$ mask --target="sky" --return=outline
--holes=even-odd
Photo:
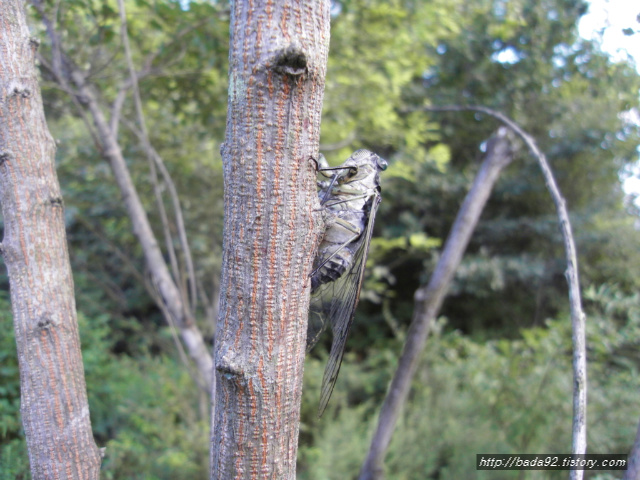
[[[579,33],[583,38],[591,39],[601,37],[601,49],[610,54],[613,59],[619,61],[628,60],[630,55],[640,73],[640,0],[591,0],[589,11],[581,20],[579,24]],[[623,179],[623,185],[626,192],[640,194],[640,159],[628,178]],[[636,31],[635,35],[626,36],[622,31],[628,27]],[[640,207],[640,196],[637,202]],[[637,111],[634,118],[638,118]]]
[[[589,11],[581,20],[579,24],[579,34],[583,37],[589,39],[596,38],[602,33],[602,49],[608,53],[616,60],[626,60],[628,54],[635,58],[636,66],[640,69],[640,24],[637,19],[640,14],[640,3],[636,0],[591,0]],[[622,32],[626,27],[638,32],[634,35],[626,36]]]

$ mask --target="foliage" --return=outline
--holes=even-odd
[[[587,283],[615,282],[628,292],[638,288],[638,234],[620,186],[619,175],[637,161],[640,126],[633,118],[639,107],[640,78],[630,65],[613,63],[591,43],[576,38],[576,23],[587,7],[581,0],[509,1],[479,0],[471,3],[451,3],[461,34],[440,36],[436,45],[427,48],[433,57],[426,71],[406,86],[398,110],[405,113],[420,105],[473,104],[489,106],[506,113],[536,138],[549,160],[570,209],[580,257],[582,282]],[[536,325],[566,308],[563,250],[554,209],[539,171],[521,144],[513,163],[502,175],[474,235],[450,298],[442,308],[452,326],[481,337],[515,335],[519,327]],[[451,161],[436,169],[433,160],[421,176],[404,175],[410,164],[416,168],[424,162],[424,151],[398,142],[393,145],[393,159],[403,166],[383,178],[384,200],[377,221],[383,226],[382,235],[396,237],[423,231],[429,237],[445,239],[461,201],[477,170],[483,144],[497,127],[496,121],[480,114],[430,113],[426,119],[438,126],[435,136],[423,143],[423,149],[446,148]],[[391,250],[386,260],[381,254],[381,262],[388,266],[388,277],[398,281],[387,289],[397,305],[410,304],[416,283],[435,265],[428,255],[398,261],[397,251]]]
[[[166,355],[162,357],[143,355],[137,358],[112,354],[113,342],[112,320],[105,315],[89,319],[81,314],[79,319],[83,349],[83,354],[93,431],[98,445],[105,448],[101,479],[170,479],[183,477],[204,478],[208,475],[208,458],[209,404],[208,397],[195,385],[182,364]],[[0,302],[3,306],[0,327],[6,334],[1,337],[0,355],[2,359],[0,397],[0,479],[30,478],[24,436],[19,419],[19,379],[8,299],[2,298]]]
[[[475,453],[569,453],[571,443],[571,335],[569,317],[549,321],[545,326],[522,330],[519,339],[502,339],[479,343],[455,331],[445,332],[446,320],[440,319],[429,341],[413,384],[412,395],[394,435],[386,465],[388,475],[395,479],[476,478],[566,478],[566,472],[475,472]],[[640,336],[640,304],[638,295],[625,295],[618,287],[605,286],[587,289],[589,368],[588,446],[591,453],[625,453],[633,441],[637,425],[636,397],[640,382],[640,357],[636,354]],[[305,420],[300,450],[300,478],[327,479],[353,478],[361,466],[376,419],[375,413],[384,393],[383,379],[389,379],[394,363],[390,356],[381,361],[381,352],[375,352],[361,364],[346,361],[331,404],[322,420]],[[321,365],[312,360],[307,367],[307,391],[316,389]]]
[[[418,157],[423,155],[426,142],[437,138],[436,125],[428,121],[425,115],[419,112],[404,116],[399,110],[404,92],[413,80],[433,64],[435,59],[425,52],[441,37],[450,36],[458,32],[458,25],[452,19],[452,3],[439,0],[430,2],[346,0],[333,3],[334,15],[332,25],[330,55],[327,75],[322,128],[321,150],[328,151],[336,150],[336,158],[342,161],[357,147],[365,145],[381,154],[390,153],[403,146],[413,149]]]
[[[367,147],[391,159],[391,166],[382,178],[384,200],[379,212],[374,243],[375,279],[367,284],[363,296],[381,304],[389,301],[400,323],[408,322],[414,288],[426,281],[435,261],[434,252],[445,238],[477,168],[481,146],[497,125],[481,115],[411,111],[422,104],[465,103],[483,104],[504,111],[535,136],[548,155],[571,209],[580,255],[582,280],[587,283],[615,282],[629,291],[639,286],[637,232],[623,200],[618,174],[637,159],[638,127],[623,113],[638,107],[639,76],[625,64],[613,64],[589,42],[577,41],[575,25],[586,6],[580,0],[435,2],[341,0],[333,3],[332,41],[326,87],[321,148],[333,162],[342,161],[353,148]],[[181,196],[191,246],[203,292],[215,298],[220,265],[222,212],[222,173],[217,150],[222,140],[225,113],[228,28],[224,2],[205,3],[149,2],[127,2],[135,62],[142,67],[151,60],[152,73],[142,77],[140,85],[152,143],[165,159]],[[452,327],[480,336],[515,335],[518,327],[537,325],[566,306],[562,247],[553,209],[541,177],[523,148],[497,186],[471,244],[450,299],[442,308]],[[141,347],[160,349],[159,339],[147,334],[163,324],[144,287],[144,269],[139,250],[109,172],[88,137],[82,120],[67,107],[60,91],[44,88],[52,131],[59,140],[60,175],[67,205],[73,267],[81,283],[79,305],[89,314],[94,305],[105,305],[121,322],[124,340],[119,347],[130,353]],[[107,104],[113,102],[118,86],[127,82],[115,2],[76,1],[73,8],[60,8],[58,15],[66,46],[85,63]],[[125,125],[120,130],[120,140],[157,232],[161,231],[150,185],[147,162],[134,134]],[[199,309],[200,326],[211,336],[210,311]],[[420,234],[431,241],[419,248],[406,240]],[[131,327],[132,318],[149,327],[142,336]],[[132,102],[125,102],[123,117],[132,118]],[[94,38],[79,45],[76,38]]]
[[[623,194],[619,180],[637,161],[640,76],[627,64],[612,63],[593,43],[577,39],[575,25],[587,6],[582,0],[494,0],[417,2],[410,0],[333,0],[332,29],[320,149],[336,164],[360,147],[372,149],[391,161],[382,178],[383,195],[360,304],[338,384],[323,419],[314,418],[329,338],[323,340],[307,360],[301,426],[300,479],[347,478],[356,474],[411,317],[415,288],[425,283],[480,162],[483,144],[498,125],[484,115],[419,111],[423,105],[480,104],[505,112],[536,138],[547,155],[569,205],[578,246],[582,283],[588,287],[590,384],[589,445],[597,453],[627,451],[635,430],[638,377],[638,212]],[[442,311],[447,320],[431,338],[386,466],[394,478],[482,478],[472,467],[475,452],[569,451],[570,365],[564,254],[552,203],[537,168],[522,145],[516,145],[517,156],[496,186]],[[206,403],[177,358],[174,342],[151,298],[142,256],[111,173],[67,93],[55,86],[46,64],[52,53],[37,13],[33,11],[33,34],[41,38],[43,92],[49,126],[55,138],[80,319],[92,419],[99,446],[107,446],[103,478],[177,478],[206,476],[208,415]],[[128,25],[151,142],[163,158],[179,192],[203,296],[216,298],[222,242],[222,166],[218,152],[224,133],[227,90],[228,6],[226,1],[127,0]],[[120,39],[116,0],[46,0],[66,48],[96,86],[108,114],[128,77]],[[19,422],[19,382],[12,335],[0,336],[0,478],[27,478],[27,459]],[[134,129],[133,101],[127,92],[118,138],[156,232],[162,232],[146,158]],[[215,307],[206,310],[200,305],[197,322],[211,339]],[[3,331],[11,332],[8,299],[1,297]]]
[[[200,295],[212,303],[217,291],[222,241],[222,168],[218,152],[225,125],[228,34],[228,10],[225,2],[192,2],[187,10],[177,1],[153,2],[127,1],[128,25],[134,60],[140,72],[139,84],[151,143],[163,158],[180,195],[189,243],[197,268],[196,275],[201,285]],[[132,354],[140,348],[162,349],[162,340],[153,334],[163,322],[150,297],[142,255],[108,165],[104,163],[86,127],[86,119],[53,81],[47,60],[43,62],[43,94],[50,128],[58,144],[57,158],[61,185],[64,192],[72,266],[78,282],[78,306],[90,315],[106,309],[120,323],[113,333],[123,337],[117,348]],[[118,138],[131,172],[159,239],[163,240],[160,218],[153,193],[148,161],[138,138],[129,77],[119,34],[120,25],[116,1],[77,0],[73,2],[48,2],[47,13],[54,14],[64,47],[100,92],[105,112],[113,115],[119,91],[127,93],[120,115],[124,119],[118,131]],[[212,335],[212,314],[201,301],[197,314],[206,335]],[[45,40],[40,48],[44,59],[52,59],[51,45]],[[34,24],[46,39],[40,19],[36,14]],[[175,210],[166,196],[165,207],[170,215]],[[170,232],[177,238],[175,223],[170,220]],[[135,327],[136,322],[147,327],[144,333]]]
[[[430,339],[413,386],[413,393],[392,443],[386,469],[396,478],[467,478],[475,474],[475,453],[566,452],[570,443],[571,342],[568,317],[548,322],[546,327],[523,330],[518,340],[495,340],[480,344],[457,331],[447,332],[441,319]],[[199,394],[181,366],[168,358],[135,358],[111,354],[109,318],[80,319],[92,421],[99,445],[107,448],[102,477],[156,479],[206,476],[208,457],[208,425],[206,408],[198,405]],[[387,383],[395,367],[395,353],[387,349],[377,349],[361,364],[349,353],[331,403],[322,420],[315,417],[324,359],[311,358],[307,361],[302,414],[299,479],[328,479],[353,477],[359,468]],[[640,385],[640,358],[637,353],[640,342],[640,304],[638,295],[625,295],[619,288],[605,285],[587,290],[589,357],[589,443],[591,453],[617,453],[626,451],[636,431],[635,393]],[[26,455],[17,418],[19,381],[15,364],[12,370],[3,370],[0,478],[28,478]],[[0,353],[5,358],[15,350],[12,335],[5,335]],[[2,328],[11,333],[9,314],[2,316]],[[491,478],[513,478],[513,472],[492,473]],[[524,478],[539,478],[534,471]]]

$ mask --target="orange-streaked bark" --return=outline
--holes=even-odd
[[[310,159],[318,154],[320,121],[329,38],[329,2],[254,0],[234,3],[232,8],[229,101],[226,138],[223,150],[225,185],[225,238],[220,309],[215,350],[215,380],[211,479],[250,478],[294,479],[295,471],[311,267],[321,226],[315,183],[315,163]]]
[[[68,257],[62,200],[54,163],[55,145],[46,124],[34,60],[37,43],[30,38],[22,0],[6,0],[0,10],[0,190],[5,227],[2,252],[9,274],[13,315],[21,380],[21,410],[33,479],[99,479],[100,455],[92,435],[76,315],[73,280]]]

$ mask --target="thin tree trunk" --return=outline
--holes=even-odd
[[[64,225],[63,204],[54,165],[55,145],[46,125],[34,61],[37,44],[29,35],[22,0],[4,0],[0,12],[0,44],[3,48],[0,57],[0,193],[5,226],[5,233],[1,251],[8,269],[21,380],[21,410],[33,479],[99,479],[100,454],[92,435],[76,315],[73,282],[68,255]]]
[[[215,379],[211,479],[246,478],[295,479],[295,472],[307,317],[310,287],[309,276],[321,226],[316,190],[315,163],[310,159],[317,155],[323,91],[329,40],[330,1],[287,0],[280,2],[257,0],[250,2],[234,2],[232,6],[229,97],[226,138],[222,151],[225,187],[225,226],[220,311],[215,348]]]
[[[431,325],[438,312],[465,251],[469,241],[500,172],[512,160],[507,128],[501,128],[496,136],[488,143],[486,157],[464,202],[457,216],[446,243],[442,254],[427,286],[419,288],[416,292],[413,317],[398,367],[382,407],[376,431],[372,440],[369,452],[360,473],[360,480],[376,480],[384,478],[383,464],[385,455],[402,408],[408,396],[412,380]]]
[[[627,469],[623,478],[623,480],[640,480],[640,425],[639,425],[634,443],[628,457]]]

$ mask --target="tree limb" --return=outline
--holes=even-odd
[[[368,454],[360,473],[359,480],[377,480],[383,478],[383,461],[401,410],[408,396],[412,379],[414,375],[432,323],[438,312],[480,216],[500,172],[512,160],[512,155],[507,128],[501,128],[496,135],[489,141],[485,158],[457,216],[438,262],[427,286],[417,289],[414,298],[414,311],[412,321],[406,336],[406,341],[397,369],[382,407],[377,427],[372,440]]]
[[[587,447],[586,427],[587,405],[587,373],[585,315],[582,308],[576,248],[565,200],[561,194],[545,155],[539,148],[534,138],[523,130],[517,123],[502,113],[483,106],[452,106],[424,107],[425,111],[475,111],[484,113],[500,121],[514,131],[525,143],[539,164],[547,187],[555,204],[564,243],[567,265],[565,273],[569,288],[569,295],[572,326],[573,356],[573,378],[574,384],[573,399],[572,454],[585,454]],[[579,480],[583,478],[583,470],[572,470],[570,476],[571,480]]]
[[[120,10],[121,28],[124,49],[133,89],[133,93],[140,131],[139,136],[149,160],[157,203],[161,216],[167,243],[167,247],[174,270],[174,277],[179,285],[182,284],[180,272],[178,268],[175,250],[169,229],[169,225],[160,190],[156,170],[156,165],[161,171],[165,183],[168,187],[173,206],[176,219],[176,226],[183,257],[186,265],[187,273],[185,281],[189,289],[189,296],[183,294],[183,301],[188,309],[193,313],[196,309],[197,299],[195,272],[191,253],[187,238],[180,202],[175,185],[161,157],[152,146],[150,141],[143,111],[138,82],[132,59],[128,34],[125,8],[123,0],[118,0]]]
[[[565,200],[561,195],[545,156],[538,147],[534,139],[529,135],[515,122],[503,114],[486,107],[450,105],[418,108],[427,111],[474,111],[484,113],[502,122],[523,140],[540,165],[547,187],[555,203],[565,247],[567,262],[566,278],[569,285],[569,294],[572,324],[573,354],[573,372],[574,380],[573,403],[572,453],[577,454],[586,454],[586,402],[587,388],[586,365],[585,315],[582,309],[578,273],[577,256]],[[439,308],[434,299],[440,292],[433,293],[430,289],[443,258],[441,258],[426,290],[420,289],[416,292],[416,306],[413,319],[397,373],[392,382],[388,395],[382,408],[378,428],[375,434],[370,451],[361,472],[360,480],[381,479],[383,457],[390,441],[392,431],[399,414],[398,410],[408,395],[409,384],[396,379],[405,377],[400,371],[407,367],[415,371],[415,364],[406,358],[410,349],[416,356],[424,345],[429,321],[417,322],[417,315],[434,318]],[[573,480],[582,480],[583,470],[572,470],[569,477]],[[418,344],[419,348],[409,343]],[[431,306],[428,310],[424,306]]]
[[[206,384],[210,385],[213,365],[212,360],[201,333],[195,324],[190,312],[186,309],[179,290],[171,277],[131,177],[119,145],[109,130],[106,120],[91,88],[85,84],[82,75],[77,71],[72,71],[72,77],[83,97],[92,116],[102,143],[102,154],[110,162],[117,183],[123,195],[124,202],[133,225],[134,232],[141,244],[147,265],[155,281],[163,303],[166,307],[171,316],[172,320],[180,329],[182,337]]]
[[[193,315],[183,300],[180,290],[172,278],[134,184],[119,144],[104,115],[93,86],[87,81],[86,76],[63,51],[58,34],[47,17],[40,0],[31,0],[43,19],[60,65],[64,65],[64,69],[58,68],[58,80],[64,88],[73,84],[74,96],[82,111],[87,111],[93,121],[96,139],[102,155],[110,164],[117,184],[122,194],[124,203],[133,226],[133,231],[141,245],[147,266],[159,293],[161,304],[160,309],[171,316],[170,321],[179,329],[181,337],[202,378],[204,384],[210,390],[212,380],[213,360],[201,332],[195,323]]]
[[[123,85],[118,92],[111,106],[111,115],[109,125],[112,132],[115,138],[118,138],[118,129],[123,105],[127,94],[128,88]]]

